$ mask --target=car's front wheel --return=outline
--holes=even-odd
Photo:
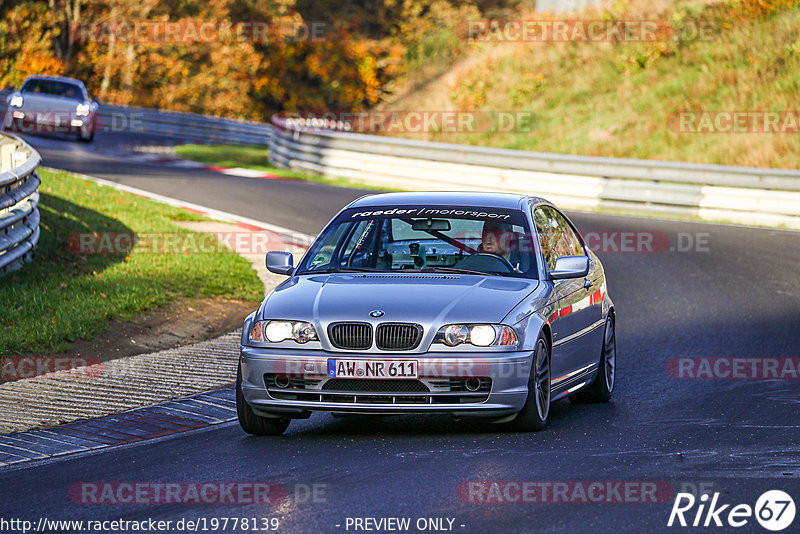
[[[600,359],[596,376],[592,384],[586,388],[576,393],[569,397],[572,403],[597,403],[606,402],[611,399],[615,387],[616,371],[616,352],[615,319],[613,314],[609,314],[606,320]]]
[[[533,358],[528,386],[528,395],[525,405],[512,422],[513,429],[519,431],[538,431],[545,428],[550,407],[551,389],[550,354],[549,346],[544,335],[540,334],[536,344],[536,348]]]
[[[86,131],[82,128],[78,131],[77,137],[80,142],[88,143],[92,141],[94,137],[94,128],[93,126]]]
[[[279,435],[285,431],[290,422],[290,418],[271,418],[259,416],[255,413],[245,400],[242,391],[242,383],[241,366],[240,364],[237,372],[236,391],[236,401],[238,421],[242,429],[247,433],[260,436]]]

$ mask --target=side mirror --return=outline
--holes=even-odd
[[[266,266],[269,271],[276,274],[285,275],[291,275],[294,269],[293,262],[293,257],[291,253],[279,251],[272,251],[267,253],[266,258]]]
[[[574,256],[564,256],[557,258],[555,268],[550,273],[550,277],[553,279],[579,278],[587,275],[589,270],[589,260],[588,256],[582,255],[576,255]]]

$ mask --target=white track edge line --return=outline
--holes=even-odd
[[[142,196],[155,201],[175,207],[199,211],[212,218],[226,222],[236,222],[250,225],[281,234],[286,237],[299,238],[308,241],[308,245],[313,240],[314,236],[269,223],[245,217],[185,201],[104,179],[76,172],[42,166],[41,168],[54,172],[67,172],[84,179],[92,181],[100,185],[110,187],[122,191]]]

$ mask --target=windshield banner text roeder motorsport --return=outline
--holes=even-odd
[[[373,210],[345,212],[344,216],[348,219],[357,218],[368,218],[392,216],[415,217],[432,217],[436,216],[445,217],[506,220],[511,219],[511,213],[506,210],[502,210],[494,208],[470,207],[427,207],[411,206],[402,208],[382,208]]]

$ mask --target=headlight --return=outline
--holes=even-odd
[[[253,326],[249,336],[250,341],[257,342],[261,342],[268,341],[274,343],[278,343],[287,340],[292,340],[298,343],[305,343],[309,341],[317,341],[318,339],[315,329],[311,323],[300,321],[257,321]]]
[[[495,346],[515,346],[518,342],[515,331],[511,327],[504,325],[478,324],[456,324],[454,325],[446,325],[439,329],[434,339],[434,343],[442,343],[449,346],[456,346],[463,343],[469,343],[473,345],[482,347]]]
[[[90,108],[89,104],[82,103],[77,105],[76,111],[76,115],[81,116],[88,116],[90,109]]]
[[[22,107],[23,103],[23,99],[21,95],[14,95],[10,98],[9,105],[11,107]]]

